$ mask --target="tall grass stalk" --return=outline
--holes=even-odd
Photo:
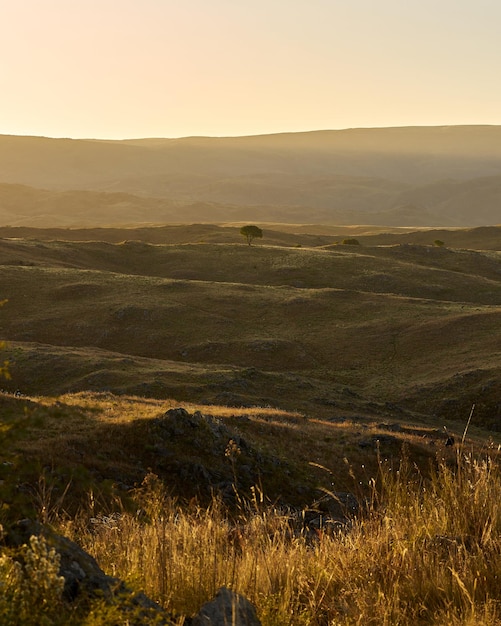
[[[112,529],[103,523],[78,538],[97,558],[104,569],[133,582],[170,611],[180,615],[193,615],[223,584],[243,594],[256,605],[262,625],[379,625],[451,624],[455,626],[501,624],[501,478],[498,468],[489,458],[475,459],[471,455],[459,453],[454,463],[440,462],[430,479],[411,477],[404,467],[398,472],[389,472],[381,464],[381,475],[373,484],[379,491],[374,495],[370,509],[339,532],[305,533],[285,514],[277,510],[251,507],[236,520],[229,518],[217,499],[207,508],[180,509],[173,500],[158,498],[158,490],[149,495],[150,507],[145,518],[124,513]]]

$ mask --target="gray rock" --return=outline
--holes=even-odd
[[[65,582],[63,594],[66,601],[71,602],[83,597],[97,597],[111,603],[119,600],[123,608],[124,622],[133,626],[140,626],[145,623],[154,623],[160,625],[172,624],[172,618],[156,603],[141,592],[136,593],[127,587],[120,579],[109,576],[103,572],[94,558],[69,539],[54,532],[50,528],[32,520],[25,519],[19,522],[8,530],[5,539],[6,544],[13,547],[28,544],[31,536],[43,536],[50,547],[55,549],[60,559],[60,568],[59,575],[64,577]]]
[[[244,597],[224,587],[217,592],[215,599],[203,605],[200,611],[192,620],[192,626],[261,626],[261,623],[257,616],[254,606]]]
[[[185,409],[181,407],[179,407],[174,409],[170,409],[165,413],[165,417],[172,418],[185,418],[190,416],[189,412]]]

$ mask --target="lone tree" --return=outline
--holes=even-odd
[[[262,230],[258,227],[254,225],[243,226],[240,230],[240,234],[245,237],[249,246],[254,238],[262,238],[263,236]]]

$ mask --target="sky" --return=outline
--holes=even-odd
[[[119,139],[144,137],[233,136],[343,128],[471,124],[501,124],[501,83],[499,79],[501,2],[495,0],[0,0],[0,134],[35,135],[54,137]]]

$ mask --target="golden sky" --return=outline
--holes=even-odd
[[[10,134],[97,138],[174,137],[194,135],[225,136],[357,127],[474,124],[501,124],[501,83],[499,79],[501,6],[498,0],[21,0],[0,0],[0,134]]]

